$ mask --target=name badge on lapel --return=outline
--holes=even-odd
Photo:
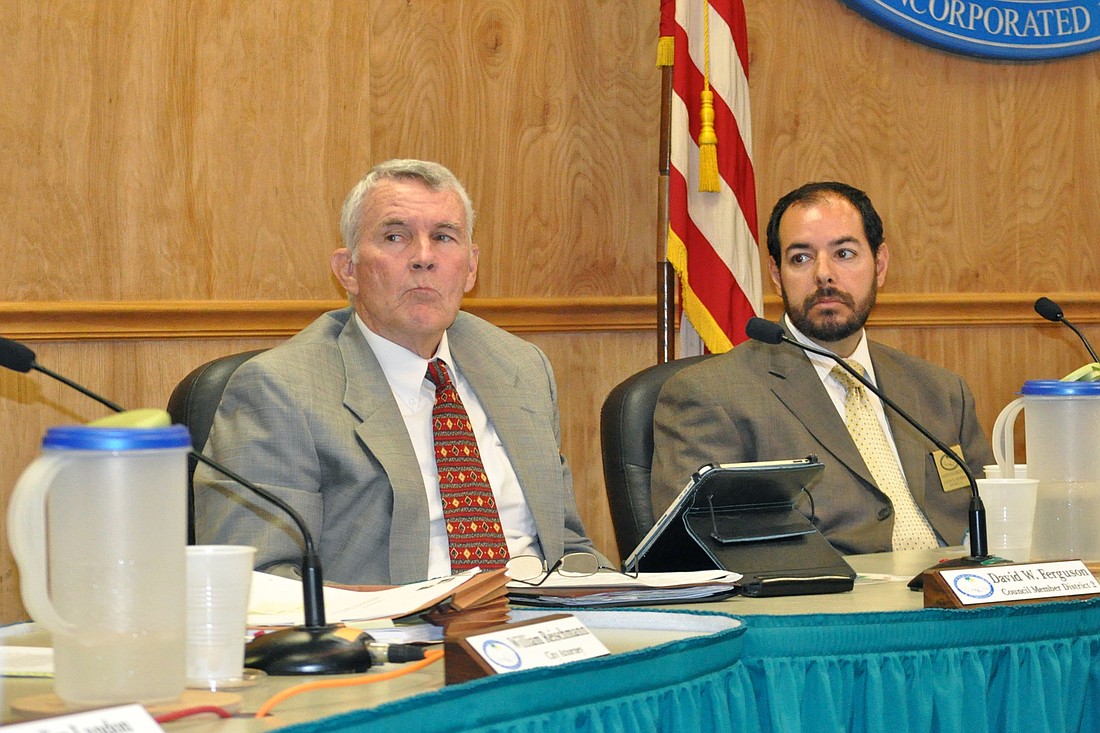
[[[940,450],[935,450],[930,454],[935,464],[944,491],[948,492],[970,487],[969,480],[962,468],[956,461]],[[950,446],[954,452],[962,456],[961,445]]]

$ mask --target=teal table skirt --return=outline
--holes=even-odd
[[[1100,599],[1087,602],[1015,606],[958,611],[930,610],[866,614],[744,617],[742,625],[717,623],[720,614],[645,611],[673,628],[709,623],[716,631],[631,652],[554,667],[491,677],[286,729],[305,732],[438,733],[469,731],[504,733],[679,731],[935,732],[1062,733],[1100,730]]]
[[[888,613],[749,618],[739,665],[746,673],[746,686],[730,693],[752,696],[759,702],[758,716],[744,729],[774,731],[882,731],[887,733],[936,732],[1066,733],[1076,731],[1100,731],[1100,599],[1087,602],[1025,605],[956,611],[930,610]]]
[[[739,709],[727,690],[742,686],[733,680],[744,672],[730,665],[739,658],[745,626],[736,618],[723,614],[673,611],[602,611],[569,609],[593,630],[604,626],[596,616],[623,619],[622,623],[605,626],[634,629],[643,634],[647,625],[701,635],[600,658],[483,678],[366,709],[280,730],[285,732],[320,733],[433,733],[605,731],[696,731],[701,720],[725,730],[733,730],[750,712]]]

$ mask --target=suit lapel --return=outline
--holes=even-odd
[[[772,348],[769,375],[772,391],[778,398],[832,456],[865,481],[874,485],[873,478],[809,358],[791,348]]]
[[[346,379],[344,406],[361,420],[355,432],[368,451],[382,466],[391,484],[393,495],[392,527],[426,528],[429,522],[425,487],[416,456],[391,390],[377,359],[360,332],[354,318],[350,318],[337,340],[344,366]],[[391,572],[396,563],[419,571],[424,577],[428,564],[428,550],[424,531],[399,531],[390,533]]]
[[[769,373],[773,392],[833,456],[868,483],[875,485],[874,480],[821,382],[810,360],[791,349],[772,349]],[[927,452],[923,440],[912,440],[913,428],[889,408],[884,406],[908,485],[916,501],[923,502],[926,489],[925,459]],[[887,352],[871,341],[869,348],[878,385],[883,392],[913,417],[920,422],[920,402],[912,385],[905,377],[904,369]]]

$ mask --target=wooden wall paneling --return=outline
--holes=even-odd
[[[841,179],[867,190],[883,216],[895,261],[888,279],[891,292],[955,293],[1045,290],[1090,291],[1100,290],[1100,247],[1084,246],[1100,237],[1100,191],[1081,182],[1095,179],[1100,169],[1100,129],[1093,122],[1100,110],[1100,53],[1041,63],[996,63],[940,52],[904,39],[858,16],[838,2],[779,0],[746,3],[749,22],[751,93],[758,195],[763,221],[779,195],[808,180]]]
[[[652,236],[656,214],[655,190],[657,89],[653,46],[657,25],[655,8],[643,13],[633,4],[538,1],[532,2],[440,2],[409,5],[379,3],[372,32],[372,82],[378,157],[415,154],[428,149],[465,180],[480,214],[475,237],[482,249],[477,297],[581,296],[649,293],[653,277]],[[422,119],[422,124],[408,125],[410,114]]]
[[[283,5],[226,3],[200,4],[175,22],[195,28],[192,47],[180,49],[193,59],[194,104],[175,123],[180,128],[193,127],[194,158],[181,161],[193,201],[189,237],[181,243],[204,249],[197,292],[179,297],[262,299],[315,297],[334,298],[342,296],[327,267],[329,253],[340,244],[336,217],[345,193],[362,173],[360,160],[370,154],[370,87],[368,68],[368,3],[310,1]]]
[[[4,250],[6,267],[0,270],[0,297],[6,300],[29,300],[52,297],[70,283],[80,283],[89,298],[103,297],[108,292],[110,272],[100,271],[98,260],[88,255],[88,242],[97,250],[112,241],[97,235],[86,212],[90,187],[89,145],[98,142],[90,135],[87,90],[90,84],[92,39],[86,29],[93,23],[95,12],[93,4],[74,5],[64,14],[45,4],[19,2],[0,5],[0,27],[8,44],[5,62],[0,68],[0,149],[4,150],[0,188],[5,220]]]
[[[0,302],[0,332],[11,338],[25,341],[154,339],[288,337],[299,331],[325,311],[346,307],[347,299],[335,300],[267,301],[186,301],[40,302],[29,308],[22,304]],[[514,333],[551,332],[622,331],[652,328],[657,299],[652,296],[573,298],[464,298],[462,308]]]
[[[0,274],[0,291],[7,300],[224,299],[287,299],[340,297],[326,262],[338,242],[337,211],[347,191],[374,162],[392,156],[436,158],[449,165],[467,182],[481,215],[484,270],[478,296],[641,295],[651,288],[657,74],[652,62],[656,12],[640,13],[632,4],[539,1],[309,2],[276,5],[214,2],[144,6],[16,0],[0,11],[7,37],[18,39],[0,76],[0,100],[9,113],[0,123],[0,149],[17,151],[0,182],[11,216],[6,220],[12,265]],[[64,276],[56,269],[61,250],[66,252]]]

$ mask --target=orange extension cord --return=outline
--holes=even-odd
[[[434,649],[425,651],[425,659],[405,664],[397,669],[379,674],[367,675],[351,678],[317,680],[304,683],[288,688],[276,694],[263,703],[255,714],[255,718],[263,718],[278,704],[295,695],[315,690],[361,685],[393,679],[421,669],[442,658],[444,654],[443,649]]]

